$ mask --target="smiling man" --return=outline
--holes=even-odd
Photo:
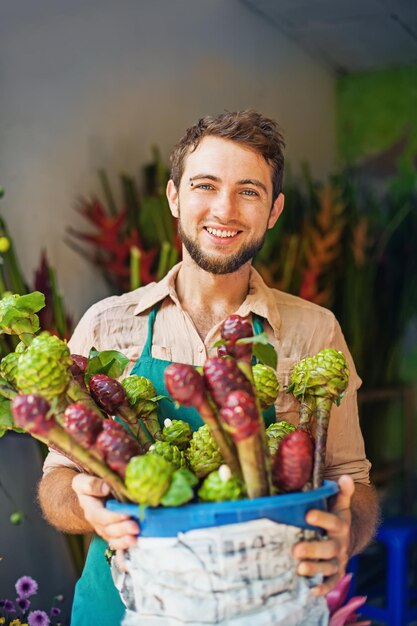
[[[251,320],[256,332],[265,331],[279,354],[278,377],[284,390],[296,361],[327,347],[335,348],[345,353],[351,372],[348,390],[340,407],[334,407],[330,424],[326,456],[325,478],[339,480],[340,492],[330,512],[310,511],[306,520],[326,530],[328,540],[299,543],[294,550],[300,575],[324,574],[324,582],[313,590],[321,596],[329,591],[343,574],[349,555],[361,550],[374,535],[378,508],[374,490],[369,484],[369,463],[366,458],[358,417],[356,395],[360,382],[339,326],[331,312],[299,298],[268,288],[252,266],[253,257],[262,246],[267,230],[275,225],[284,207],[282,183],[284,161],[282,137],[275,122],[251,110],[204,118],[187,130],[171,156],[172,168],[167,194],[172,214],[176,217],[183,246],[183,259],[163,280],[118,297],[110,297],[90,308],[78,325],[70,342],[71,352],[87,355],[93,345],[99,350],[118,349],[130,357],[132,373],[150,377],[158,394],[166,394],[163,377],[165,368],[172,361],[200,365],[215,352],[212,346],[219,337],[221,322],[230,314],[236,313]],[[120,623],[124,611],[102,554],[107,542],[115,549],[125,549],[135,542],[139,528],[131,519],[104,509],[103,499],[109,494],[109,487],[101,480],[84,474],[66,458],[51,451],[46,461],[38,495],[46,518],[61,531],[78,533],[95,532],[82,578],[77,584],[71,626],[89,626],[94,623],[111,626]],[[284,418],[298,424],[298,405],[296,400],[282,390],[277,399],[272,420]],[[195,429],[201,424],[201,418],[180,409],[175,416],[188,420]],[[161,418],[174,416],[172,407],[166,416],[162,410]]]

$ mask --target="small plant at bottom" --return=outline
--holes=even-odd
[[[17,597],[14,601],[9,599],[0,599],[0,625],[9,626],[64,626],[64,622],[62,618],[61,609],[57,605],[61,603],[64,599],[62,595],[57,595],[53,598],[52,605],[48,611],[37,609],[31,609],[32,601],[30,598],[36,594],[38,590],[38,582],[31,577],[26,575],[21,577],[16,581],[15,586]]]

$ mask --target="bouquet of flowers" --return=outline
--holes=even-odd
[[[265,428],[261,411],[274,403],[280,390],[276,375],[277,355],[264,334],[254,336],[251,324],[237,315],[230,316],[223,322],[217,356],[207,359],[202,368],[172,363],[165,369],[165,384],[172,401],[196,408],[205,424],[193,433],[188,423],[173,419],[160,424],[157,405],[163,396],[158,396],[151,381],[141,376],[129,375],[120,380],[129,360],[118,351],[90,349],[89,358],[71,353],[65,341],[40,329],[38,314],[45,302],[42,293],[34,292],[23,296],[7,292],[0,301],[0,333],[16,336],[19,341],[14,352],[3,358],[0,364],[0,433],[12,429],[27,433],[70,458],[87,471],[105,479],[117,501],[139,504],[142,511],[147,507],[178,507],[182,505],[259,498],[319,488],[322,483],[327,431],[332,403],[340,402],[348,382],[349,373],[344,355],[330,348],[296,363],[288,390],[300,401],[300,420],[298,426],[282,421]],[[281,539],[283,554],[263,550],[267,562],[282,569],[282,558],[292,570],[290,588],[295,595],[291,601],[303,607],[304,612],[318,609],[317,624],[326,610],[321,601],[308,596],[308,583],[298,577],[290,564],[291,545],[301,538],[300,528],[275,525],[274,532],[285,532]],[[159,561],[154,543],[150,555],[153,566],[171,562],[187,568],[182,539],[180,557],[167,558],[165,543]],[[153,597],[140,582],[133,587],[141,594],[131,615],[141,614],[141,606]],[[193,597],[192,607],[183,607],[171,586],[167,592],[177,610],[195,613],[198,595]],[[289,582],[274,577],[271,584],[270,599],[275,603],[276,590]],[[245,528],[239,530],[246,541],[251,532],[268,535],[268,529]],[[210,612],[217,601],[212,595],[210,582],[204,600]],[[144,555],[150,552],[141,544],[139,561],[150,571]],[[262,596],[255,576],[253,592],[257,603]],[[233,610],[237,615],[253,608],[235,606]],[[279,601],[273,614],[282,617],[283,609]],[[225,588],[234,588],[227,576],[223,581]],[[156,572],[148,580],[161,580]],[[271,551],[278,539],[272,535]],[[262,363],[251,364],[253,355]],[[313,419],[316,423],[314,439],[312,427]]]
[[[175,420],[161,428],[157,411],[159,397],[149,379],[133,375],[117,381],[127,364],[127,358],[115,351],[98,352],[93,347],[88,358],[70,353],[66,342],[47,332],[39,332],[38,312],[44,304],[42,293],[35,292],[24,296],[7,293],[0,301],[0,332],[17,336],[20,341],[15,351],[3,358],[0,364],[0,425],[4,433],[9,428],[22,430],[73,459],[88,471],[102,477],[109,483],[116,498],[150,506],[177,506],[198,497],[205,501],[260,497],[278,493],[319,487],[322,483],[325,451],[331,404],[340,402],[347,385],[349,374],[344,355],[328,348],[297,363],[288,390],[300,400],[300,424],[296,429],[284,421],[264,429],[261,409],[275,402],[279,389],[274,369],[276,354],[263,335],[253,336],[252,325],[235,314],[226,319],[221,330],[222,338],[218,345],[219,356],[207,359],[201,374],[195,367],[172,363],[165,371],[166,388],[174,401],[197,409],[206,424],[193,434],[187,423]],[[252,366],[253,352],[269,362]],[[313,415],[317,421],[314,446],[311,427]]]

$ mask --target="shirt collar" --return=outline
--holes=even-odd
[[[245,300],[236,312],[243,317],[254,314],[266,319],[272,328],[275,336],[278,340],[281,324],[281,317],[279,312],[278,303],[271,290],[265,283],[259,273],[252,266],[249,281],[249,291]],[[160,282],[148,285],[134,311],[134,315],[138,315],[169,296],[175,303],[179,305],[178,297],[176,293],[175,286],[176,277],[181,266],[181,263],[177,263]]]
[[[249,281],[249,291],[245,300],[236,313],[244,317],[252,313],[266,319],[272,328],[275,338],[279,340],[281,323],[281,317],[277,301],[272,290],[267,286],[258,272],[252,266]]]
[[[159,302],[160,302],[168,296],[170,296],[175,303],[178,304],[178,299],[175,288],[176,277],[181,266],[181,262],[171,268],[171,270],[159,282],[150,284],[146,287],[144,292],[141,296],[140,301],[137,305],[134,311],[134,315],[137,315],[152,307]]]

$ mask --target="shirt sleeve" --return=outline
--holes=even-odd
[[[338,322],[334,318],[334,330],[331,346],[345,354],[350,373],[347,391],[339,407],[333,405],[329,426],[324,477],[330,480],[336,480],[343,474],[349,474],[355,482],[369,484],[369,473],[371,465],[366,456],[364,442],[360,426],[357,401],[357,391],[363,383],[358,375],[350,353]]]

